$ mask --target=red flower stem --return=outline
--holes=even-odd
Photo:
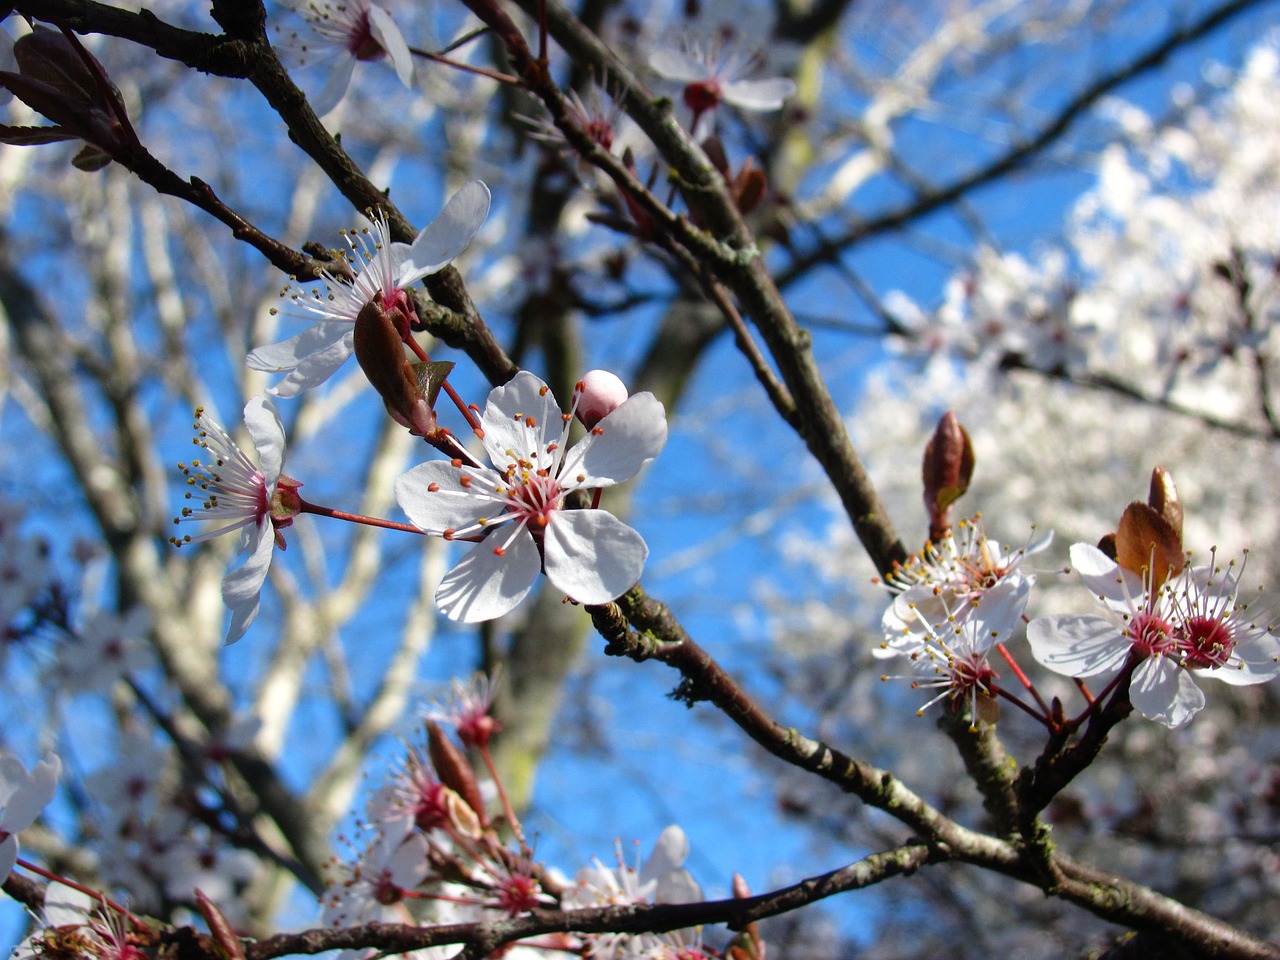
[[[504,813],[511,827],[513,834],[520,845],[521,853],[526,857],[532,857],[532,851],[525,839],[520,822],[511,804],[507,793],[500,777],[488,746],[487,744],[480,746],[480,752],[486,767],[497,789]]]
[[[1087,703],[1091,705],[1095,702],[1096,698],[1092,695],[1082,678],[1073,678],[1074,682]]]
[[[302,512],[383,528],[422,535],[428,535],[427,532],[411,524],[398,522],[351,513],[314,504],[299,498]]]
[[[1051,713],[1050,709],[1032,683],[1013,658],[1003,643],[997,643],[996,648],[1017,677],[1024,686],[1032,695],[1043,712],[1043,717],[1049,717]]]
[[[15,864],[52,882],[56,882],[77,890],[89,896],[94,901],[114,910],[128,919],[135,929],[144,930],[146,926],[143,921],[133,914],[124,906],[115,902],[102,893],[63,876],[56,874],[29,862],[22,858],[18,858]]]
[[[1142,661],[1132,650],[1125,665],[1097,696],[1090,700],[1084,711],[1076,717],[1066,722],[1065,727],[1069,730],[1076,729],[1082,724],[1093,714],[1099,710],[1102,704],[1122,682],[1127,683],[1137,665]]]
[[[995,696],[1001,696],[1040,722],[1048,726],[1050,722],[1047,710],[1043,713],[1038,712],[1014,694],[993,682],[987,681],[987,689]]]
[[[455,404],[477,437],[483,437],[484,433],[479,420],[470,406],[465,403],[446,378],[442,383],[442,387],[445,392]],[[429,356],[421,346],[410,334],[406,334],[405,341],[418,358],[424,362],[431,362]]]
[[[451,59],[441,54],[435,53],[411,46],[409,50],[412,55],[438,63],[466,72],[486,77],[501,83],[513,86],[523,86],[522,81],[516,77],[482,67],[475,66]]]

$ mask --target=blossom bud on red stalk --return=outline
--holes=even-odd
[[[197,887],[195,894],[199,910],[208,925],[213,940],[219,954],[225,960],[246,960],[242,944],[234,929],[220,909]]]
[[[578,396],[575,413],[580,422],[589,430],[595,427],[597,423],[628,399],[628,391],[622,380],[609,371],[596,369],[588,372],[578,384]]]

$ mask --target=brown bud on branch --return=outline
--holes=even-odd
[[[968,490],[976,463],[971,442],[966,430],[952,411],[948,411],[939,421],[934,433],[925,447],[922,470],[925,506],[929,517],[929,539],[936,542],[947,536],[951,528],[951,507]]]

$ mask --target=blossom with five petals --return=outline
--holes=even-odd
[[[394,488],[401,507],[417,527],[448,539],[481,539],[441,582],[435,596],[439,608],[449,618],[473,623],[498,617],[512,609],[529,593],[542,570],[556,588],[580,603],[596,604],[615,599],[638,580],[649,550],[638,532],[601,509],[565,510],[565,498],[575,490],[604,488],[630,478],[663,449],[667,434],[664,407],[650,392],[632,396],[597,423],[580,443],[565,451],[573,414],[563,414],[548,386],[529,372],[523,372],[491,392],[481,418],[484,447],[494,467],[469,466],[460,459],[423,463],[398,478]]]
[[[381,6],[366,0],[347,0],[341,4],[310,2],[302,14],[309,28],[305,36],[292,32],[282,36],[281,45],[289,59],[304,67],[314,64],[329,63],[329,71],[323,88],[310,97],[310,104],[317,115],[323,116],[335,108],[346,95],[357,61],[375,61],[389,58],[401,82],[407,87],[412,87],[414,65],[410,49],[390,14]]]
[[[196,445],[207,449],[214,459],[209,463],[193,460],[190,466],[178,464],[189,484],[202,492],[185,494],[188,499],[203,497],[200,509],[184,507],[174,523],[195,520],[211,520],[223,523],[216,529],[197,535],[170,538],[174,546],[206,540],[236,530],[242,530],[240,550],[249,554],[243,565],[227,574],[222,583],[223,599],[233,615],[224,641],[229,645],[242,637],[259,612],[261,589],[267,574],[275,546],[285,547],[279,529],[290,525],[300,508],[295,489],[301,484],[281,474],[285,437],[279,416],[267,397],[255,396],[244,408],[244,418],[258,455],[258,464],[245,454],[222,427],[206,415],[202,407],[196,410]]]
[[[375,216],[370,231],[346,235],[354,279],[349,283],[325,272],[326,291],[313,290],[307,293],[285,290],[295,307],[319,319],[304,331],[284,341],[255,348],[245,360],[255,370],[288,374],[268,391],[279,397],[292,397],[327,380],[354,352],[355,321],[367,304],[377,302],[386,312],[415,317],[411,301],[404,291],[424,277],[443,268],[464,250],[488,215],[491,193],[481,180],[467,182],[448,202],[438,217],[425,227],[411,244],[391,242],[385,216]]]
[[[1175,729],[1187,724],[1206,702],[1194,679],[1194,675],[1214,677],[1232,685],[1252,685],[1280,676],[1280,644],[1269,625],[1246,618],[1248,605],[1239,599],[1239,575],[1232,565],[1225,572],[1212,565],[1185,569],[1155,588],[1089,544],[1077,543],[1070,550],[1072,564],[1103,607],[1103,615],[1056,615],[1031,621],[1026,632],[1035,658],[1051,670],[1069,676],[1110,682],[1137,657],[1128,689],[1132,704],[1143,716]]]

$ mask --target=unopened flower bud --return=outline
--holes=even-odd
[[[622,380],[611,372],[597,369],[587,373],[579,383],[578,388],[579,395],[575,411],[577,417],[588,430],[594,428],[598,422],[628,399],[628,391]]]
[[[930,522],[930,539],[935,542],[945,538],[950,528],[951,506],[968,490],[975,464],[974,452],[967,432],[953,412],[948,411],[940,420],[925,449],[922,467],[924,499]]]
[[[403,335],[398,324],[403,318],[399,310],[388,312],[377,299],[365,304],[355,319],[354,348],[356,359],[372,385],[381,396],[390,415],[414,435],[429,438],[436,434],[438,427],[431,399],[424,395],[413,367],[405,356]]]
[[[426,725],[428,736],[428,752],[440,782],[451,789],[482,819],[484,815],[484,802],[477,779],[465,755],[444,733],[439,724],[429,720]]]

